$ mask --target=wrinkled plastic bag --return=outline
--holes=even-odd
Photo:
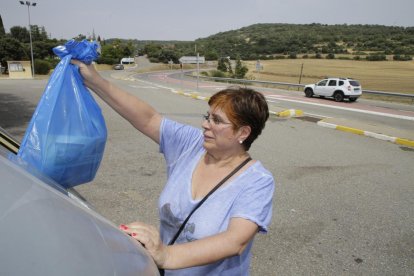
[[[72,58],[89,64],[98,57],[99,45],[95,42],[89,42],[85,40],[79,42],[72,40],[63,45],[53,48],[54,53],[62,59],[54,70],[28,126],[18,153],[22,159],[53,179],[65,188],[69,188],[93,180],[101,162],[106,142],[107,134],[106,125],[99,106],[83,83],[82,77],[77,66],[70,63]]]

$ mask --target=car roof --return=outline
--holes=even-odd
[[[339,77],[328,77],[324,79],[333,79],[346,80],[351,81],[349,80],[354,80],[356,79],[345,77],[347,78]]]

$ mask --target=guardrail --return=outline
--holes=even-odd
[[[283,82],[277,82],[263,81],[253,80],[241,79],[225,78],[213,77],[203,76],[199,76],[199,78],[201,78],[211,80],[228,82],[239,83],[260,84],[264,85],[279,86],[285,86],[289,89],[291,87],[302,88],[306,85],[300,84],[289,83]],[[385,96],[398,97],[407,98],[411,98],[411,103],[414,103],[414,94],[408,94],[393,92],[380,91],[366,90],[362,90],[363,93],[370,94]]]
[[[227,78],[213,77],[203,76],[199,76],[199,78],[207,79],[212,80],[223,81],[227,82],[244,83],[260,84],[264,84],[276,86],[281,85],[279,86],[298,87],[303,87],[306,85],[290,83],[282,82],[277,82],[261,81],[255,80],[241,79]],[[193,77],[195,77],[192,75],[188,75]]]
[[[402,93],[390,92],[380,91],[366,90],[362,90],[363,93],[372,94],[388,96],[402,97],[407,98],[411,98],[414,102],[414,94],[408,94]]]

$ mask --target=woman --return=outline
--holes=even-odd
[[[164,155],[167,163],[168,179],[159,199],[160,219],[160,233],[155,227],[139,222],[121,225],[121,229],[141,243],[149,251],[159,268],[164,268],[167,275],[248,275],[253,238],[257,232],[266,232],[272,216],[272,198],[274,190],[274,181],[271,173],[266,170],[259,161],[249,159],[248,151],[253,141],[261,134],[269,115],[267,103],[263,95],[250,89],[240,88],[228,88],[213,95],[209,101],[209,108],[202,124],[202,130],[164,118],[148,104],[120,89],[101,77],[92,66],[73,61],[80,69],[85,85],[94,91],[108,104],[136,128],[160,145],[160,150]],[[243,162],[247,162],[203,203],[201,207],[195,211],[176,240],[172,245],[168,245],[186,218],[193,209],[218,183]]]

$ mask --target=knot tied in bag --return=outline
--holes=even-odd
[[[90,42],[86,40],[78,41],[72,39],[68,41],[65,45],[53,48],[53,52],[62,59],[69,54],[74,59],[81,61],[86,64],[90,64],[99,57],[100,51],[100,47],[98,43],[94,41]]]
[[[103,156],[107,135],[107,130],[101,110],[88,89],[84,86],[82,77],[77,66],[69,62],[73,58],[89,64],[99,56],[99,45],[95,42],[89,42],[85,40],[79,42],[72,40],[63,45],[52,49],[62,59],[54,70],[32,117],[21,144],[18,155],[25,161],[66,188],[93,181]]]

